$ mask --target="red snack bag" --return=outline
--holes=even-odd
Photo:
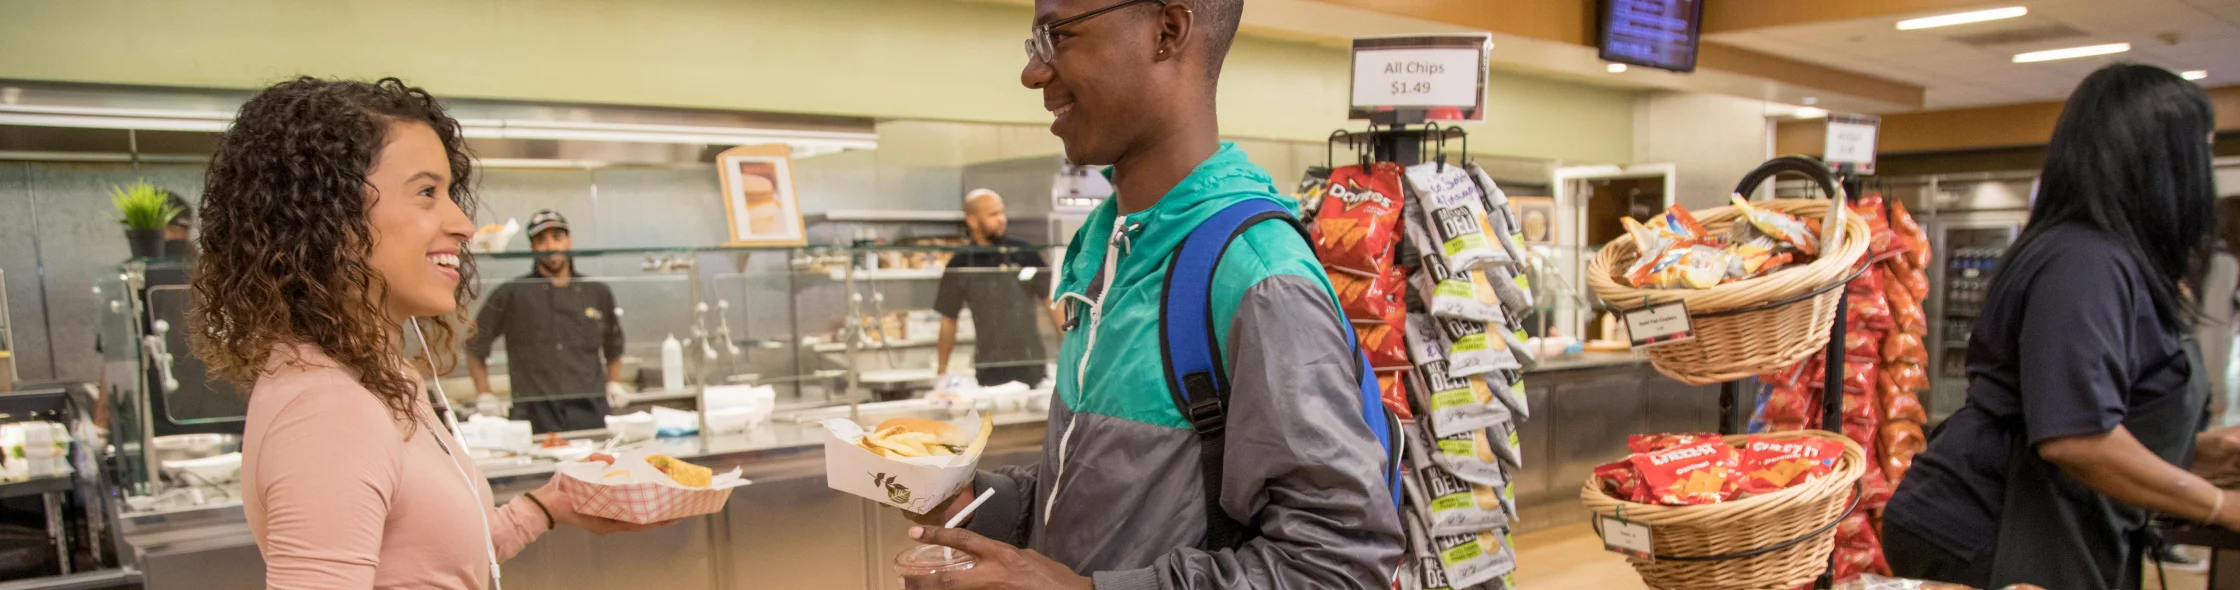
[[[1901,201],[1891,201],[1889,221],[1894,232],[1909,244],[1908,253],[1905,257],[1916,269],[1929,267],[1931,258],[1926,233],[1911,215]],[[1915,291],[1917,295],[1926,291]]]
[[[1839,582],[1849,580],[1865,573],[1887,573],[1888,567],[1882,554],[1878,536],[1866,514],[1855,513],[1838,525],[1834,551],[1834,579]]]
[[[1902,361],[1908,361],[1926,356],[1926,350],[1921,336],[1900,330],[1891,332],[1885,337],[1880,347],[1880,358],[1887,363],[1894,363]]]
[[[1405,326],[1405,311],[1387,316],[1392,320],[1397,320],[1402,323],[1374,322],[1354,322],[1353,326],[1357,333],[1358,342],[1363,348],[1371,367],[1377,369],[1401,369],[1413,366],[1408,358],[1405,331],[1398,326]]]
[[[1878,256],[1894,248],[1903,249],[1907,245],[1899,242],[1883,212],[1883,197],[1878,194],[1871,194],[1852,200],[1850,205],[1851,211],[1866,221],[1870,231],[1869,258]]]
[[[1884,285],[1878,272],[1869,271],[1861,274],[1846,284],[1846,293],[1852,295],[1881,295],[1884,291]]]
[[[1879,377],[1879,362],[1870,358],[1865,359],[1857,358],[1847,359],[1843,384],[1847,395],[1857,394],[1862,395],[1873,395],[1876,391],[1876,382]]]
[[[1898,386],[1907,391],[1926,391],[1930,389],[1929,379],[1919,365],[1908,363],[1901,363],[1891,367],[1891,376]]]
[[[1824,381],[1824,352],[1790,366],[1774,374],[1759,376],[1763,382],[1776,387],[1790,387],[1795,388],[1813,386]]]
[[[1639,472],[1655,503],[1667,505],[1697,505],[1717,503],[1732,498],[1740,483],[1737,468],[1739,451],[1719,440],[1705,440],[1656,452],[1635,454],[1629,460]]]
[[[1893,487],[1889,482],[1874,450],[1874,446],[1870,444],[1863,447],[1867,459],[1861,481],[1866,493],[1866,499],[1861,508],[1872,510],[1880,510],[1886,506],[1892,494]]]
[[[1881,344],[1882,336],[1870,331],[1847,331],[1845,337],[1845,351],[1847,357],[1862,358],[1881,358]]]
[[[1883,436],[1885,441],[1889,440],[1893,427],[1902,424],[1909,424],[1913,426],[1915,435],[1919,434],[1920,425],[1925,424],[1927,420],[1926,410],[1914,393],[1894,388],[1885,388],[1882,404],[1885,421]]]
[[[1791,439],[1787,440],[1750,436],[1741,451],[1740,467],[1744,478],[1739,489],[1743,494],[1762,494],[1777,491],[1830,473],[1843,448],[1840,443],[1818,438]]]
[[[1803,387],[1788,387],[1783,386],[1771,388],[1763,413],[1768,425],[1808,424],[1817,413],[1816,397],[1811,389]],[[1773,428],[1777,431],[1795,430],[1800,428]]]
[[[1845,391],[1842,397],[1843,408],[1842,419],[1847,423],[1853,423],[1874,424],[1880,422],[1880,414],[1877,410],[1875,395],[1871,389],[1865,392]]]
[[[1647,488],[1642,481],[1639,471],[1635,469],[1629,458],[1595,467],[1593,474],[1600,481],[1603,491],[1615,499],[1645,504],[1651,500],[1647,493]]]
[[[1628,436],[1627,445],[1632,453],[1650,453],[1665,450],[1684,445],[1694,444],[1707,440],[1723,440],[1721,436],[1715,433],[1681,433],[1677,434],[1637,434]]]
[[[1378,162],[1366,170],[1359,166],[1348,166],[1334,169],[1310,231],[1318,257],[1326,264],[1380,275],[1391,267],[1400,238],[1400,225],[1402,214],[1402,167],[1395,163]]]
[[[1908,458],[1925,450],[1926,440],[1920,424],[1909,422],[1893,422],[1883,425],[1880,435],[1886,455],[1901,455]]]
[[[1843,433],[1855,442],[1868,449],[1875,447],[1877,439],[1878,422],[1872,421],[1858,421],[1846,419],[1842,425]]]
[[[1326,266],[1326,273],[1341,305],[1342,310],[1348,318],[1359,320],[1377,320],[1385,318],[1397,311],[1404,311],[1403,297],[1406,273],[1393,269],[1381,275],[1373,275],[1346,268]]]
[[[1848,296],[1847,321],[1850,325],[1878,331],[1887,331],[1894,327],[1892,312],[1886,299],[1879,292],[1871,295],[1852,294]]]
[[[1904,299],[1889,299],[1888,304],[1891,310],[1896,331],[1908,333],[1918,336],[1925,336],[1928,330],[1926,317],[1920,300]]]
[[[1407,391],[1407,370],[1384,372],[1378,374],[1381,398],[1388,411],[1401,420],[1414,420]]]

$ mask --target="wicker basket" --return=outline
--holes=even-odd
[[[1725,382],[1768,373],[1803,360],[1825,347],[1843,289],[1833,288],[1851,274],[1857,261],[1867,252],[1868,225],[1857,215],[1842,215],[1844,229],[1836,244],[1823,244],[1822,256],[1805,265],[1706,289],[1638,289],[1617,278],[1640,256],[1631,236],[1621,237],[1605,245],[1590,263],[1586,279],[1598,297],[1619,311],[1683,301],[1689,311],[1695,336],[1690,340],[1658,345],[1645,349],[1653,365],[1661,372],[1681,382],[1697,385]],[[1759,208],[1805,217],[1824,217],[1832,201],[1816,199],[1781,199],[1752,204]],[[1697,212],[1697,218],[1711,234],[1724,234],[1741,213],[1732,206]]]
[[[1716,589],[1721,590],[1790,590],[1810,583],[1829,569],[1836,523],[1847,515],[1866,460],[1860,446],[1840,434],[1810,430],[1759,435],[1779,439],[1817,438],[1841,442],[1845,449],[1830,475],[1779,491],[1729,502],[1690,506],[1666,506],[1628,502],[1609,497],[1591,475],[1579,491],[1583,504],[1598,516],[1615,516],[1650,527],[1657,562],[1630,561],[1648,586],[1666,590]],[[1788,542],[1786,547],[1746,557],[1700,560],[1690,558],[1728,556],[1761,550]],[[1727,436],[1729,444],[1740,444],[1746,436]]]

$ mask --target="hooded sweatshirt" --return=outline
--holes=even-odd
[[[1161,357],[1160,302],[1173,253],[1197,225],[1229,205],[1251,199],[1271,199],[1296,213],[1295,202],[1278,194],[1266,172],[1227,142],[1151,208],[1120,216],[1116,196],[1093,211],[1066,251],[1057,299],[1068,311],[1042,462],[980,473],[974,489],[994,489],[996,495],[977,512],[969,528],[990,538],[1029,548],[1094,578],[1099,590],[1249,588],[1387,588],[1402,554],[1403,537],[1384,474],[1385,452],[1362,415],[1357,354],[1346,342],[1344,318],[1310,244],[1281,221],[1260,222],[1236,238],[1218,262],[1210,291],[1216,343],[1230,379],[1220,508],[1255,535],[1237,549],[1200,550],[1206,518],[1197,436],[1170,396]]]

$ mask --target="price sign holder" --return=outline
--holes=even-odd
[[[1491,34],[1421,35],[1356,38],[1353,43],[1350,119],[1380,120],[1399,114],[1401,119],[1416,119],[1415,123],[1426,121],[1480,121],[1484,119],[1488,58],[1492,45]]]
[[[1621,517],[1607,516],[1599,516],[1598,527],[1606,550],[1624,555],[1634,560],[1651,563],[1655,562],[1654,548],[1651,530],[1647,525],[1630,522]]]
[[[1667,304],[1646,306],[1639,309],[1623,311],[1623,318],[1633,349],[1638,349],[1690,340],[1695,337],[1684,301]]]
[[[1826,132],[1823,161],[1835,167],[1863,175],[1873,175],[1880,117],[1872,115],[1848,114],[1830,114],[1826,120]]]

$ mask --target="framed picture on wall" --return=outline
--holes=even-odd
[[[791,147],[784,145],[736,146],[718,154],[716,160],[729,223],[730,240],[726,245],[747,246],[793,246],[806,244],[806,231],[790,168]]]
[[[1510,196],[1509,200],[1517,215],[1523,242],[1528,245],[1555,246],[1559,241],[1559,227],[1556,222],[1556,206],[1553,197]]]

